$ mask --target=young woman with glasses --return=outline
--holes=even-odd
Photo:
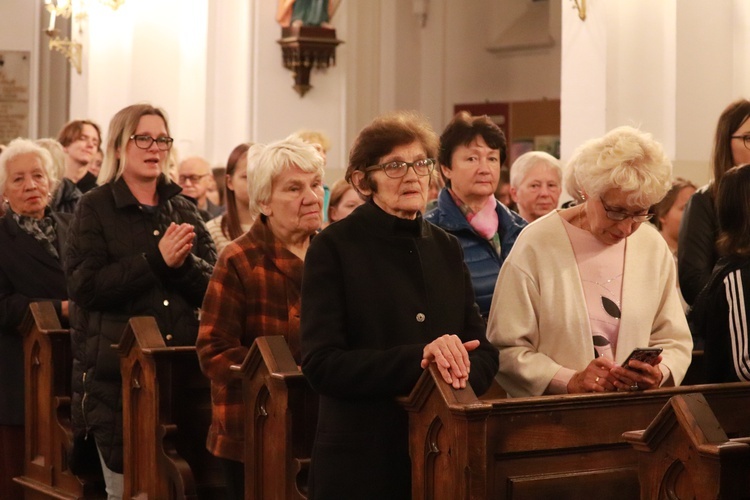
[[[737,165],[750,163],[750,102],[746,99],[739,99],[726,107],[719,118],[714,139],[712,158],[712,180],[693,195],[686,206],[680,229],[678,251],[679,280],[682,293],[687,303],[692,304],[697,296],[708,281],[718,257],[716,246],[718,231],[715,203],[718,185],[725,172]]]
[[[599,138],[584,143],[573,155],[570,164],[584,201],[574,207],[554,212],[525,228],[500,272],[488,322],[487,337],[500,351],[499,382],[511,397],[572,393],[639,390],[680,384],[691,361],[692,340],[675,285],[676,271],[670,248],[652,225],[642,223],[652,218],[649,208],[664,197],[671,184],[672,167],[661,146],[648,135],[630,127],[620,127]],[[661,356],[653,358],[653,364],[634,360],[622,366],[634,348],[662,348]]]
[[[100,175],[101,186],[85,194],[78,203],[71,228],[65,266],[71,302],[71,333],[74,358],[72,388],[73,392],[72,411],[74,433],[94,438],[103,468],[108,495],[112,498],[122,497],[123,446],[119,357],[110,345],[118,343],[129,317],[146,314],[155,318],[168,346],[195,345],[199,323],[198,313],[216,260],[215,247],[194,204],[179,194],[182,189],[167,176],[167,157],[173,142],[164,111],[149,105],[140,104],[123,108],[111,119],[105,160]]]

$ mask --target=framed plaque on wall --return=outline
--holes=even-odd
[[[29,86],[30,78],[30,51],[0,51],[0,144],[8,144],[13,138],[29,136],[30,96]]]

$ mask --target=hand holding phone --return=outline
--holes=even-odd
[[[634,369],[629,367],[630,360],[637,360],[654,366],[656,363],[663,349],[659,347],[649,347],[647,348],[635,348],[626,359],[621,366],[628,369]]]

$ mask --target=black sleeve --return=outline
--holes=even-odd
[[[704,187],[693,195],[686,206],[680,228],[678,246],[678,276],[682,294],[687,303],[692,305],[698,295],[710,278],[715,264],[718,258],[715,245],[718,228],[712,198]]]

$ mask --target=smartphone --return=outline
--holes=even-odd
[[[647,348],[635,348],[621,365],[623,367],[631,369],[628,365],[631,360],[638,360],[649,364],[653,366],[663,349],[659,347],[651,347]]]

